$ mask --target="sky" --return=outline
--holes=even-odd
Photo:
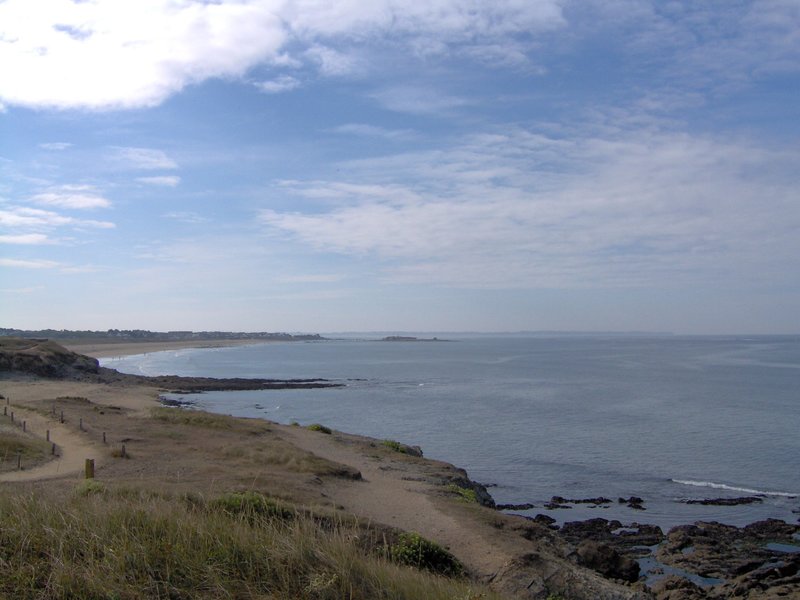
[[[664,331],[697,334],[800,333],[800,0],[425,0],[0,0],[0,328],[281,331]]]

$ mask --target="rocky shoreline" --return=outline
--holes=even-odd
[[[777,598],[800,597],[800,525],[777,519],[766,519],[741,527],[712,522],[697,521],[693,524],[674,526],[665,533],[658,525],[635,522],[626,523],[613,519],[595,518],[565,522],[559,526],[553,517],[540,513],[533,517],[522,515],[516,516],[545,526],[575,550],[570,557],[578,564],[590,568],[611,579],[632,583],[644,582],[658,600],[694,600],[736,597],[757,598]],[[549,510],[568,509],[577,504],[599,507],[612,504],[613,500],[603,497],[576,499],[554,496],[541,507]],[[764,500],[756,495],[734,498],[706,498],[681,500],[685,503],[712,506],[733,506],[759,503]],[[536,507],[531,503],[496,505],[499,511],[528,511]],[[638,510],[645,510],[643,499],[634,496],[620,499],[616,502]]]

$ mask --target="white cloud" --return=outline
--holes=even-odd
[[[387,139],[409,139],[415,136],[413,131],[406,129],[399,130],[395,129],[389,129],[377,126],[361,123],[350,123],[341,125],[330,130],[335,133],[345,134],[368,137],[377,137]]]
[[[178,164],[163,151],[158,149],[131,147],[113,147],[112,161],[113,160],[125,168],[137,170],[149,170],[160,169],[169,170],[178,168]]]
[[[66,150],[74,145],[72,143],[64,142],[49,142],[39,144],[39,147],[46,150],[55,151],[59,151]]]
[[[27,260],[14,259],[0,258],[0,267],[7,267],[29,269],[51,269],[59,266],[59,263],[53,261],[37,259]]]
[[[141,177],[137,178],[137,181],[150,185],[171,187],[175,187],[179,185],[181,180],[180,176],[155,176],[151,177]]]
[[[9,235],[0,235],[0,243],[10,244],[31,245],[39,245],[53,243],[45,234],[39,234],[33,233],[31,234]]]
[[[44,0],[34,3],[23,0],[8,0],[0,4],[0,66],[0,97],[9,103],[36,106],[112,108],[154,105],[191,83],[214,77],[241,75],[246,69],[278,51],[287,37],[277,12],[278,2],[248,1],[231,3],[185,2],[177,3],[161,0],[73,2],[69,0]]]
[[[317,65],[320,71],[323,75],[332,77],[356,74],[360,72],[364,71],[364,65],[357,55],[342,52],[326,46],[318,45],[313,45],[304,53],[308,58]]]
[[[284,92],[293,90],[301,86],[301,82],[297,78],[285,75],[283,75],[271,80],[263,81],[255,84],[257,88],[263,92],[271,94]]]
[[[175,211],[164,214],[163,217],[179,221],[190,224],[196,224],[209,222],[210,219],[202,216],[197,213],[188,211]]]
[[[384,89],[373,93],[372,97],[387,109],[398,112],[416,114],[441,114],[451,112],[455,109],[469,105],[473,101],[444,93],[427,86],[402,85]]]
[[[79,219],[65,216],[55,212],[27,207],[11,207],[4,209],[0,209],[0,225],[5,227],[26,228],[41,228],[48,229],[69,226],[80,228],[87,228],[110,229],[115,227],[114,223],[102,221]]]
[[[91,187],[87,186],[71,186],[67,185],[50,191],[34,195],[31,199],[35,203],[63,208],[78,209],[84,209],[107,208],[111,206],[111,202],[107,199],[94,193]]]
[[[611,286],[741,280],[782,282],[800,254],[800,215],[795,208],[799,152],[759,147],[750,140],[726,140],[662,132],[636,131],[614,137],[549,137],[535,132],[520,130],[470,137],[448,150],[412,153],[341,165],[361,182],[284,182],[284,187],[302,197],[335,201],[319,212],[260,211],[260,219],[272,232],[319,251],[380,260],[390,281],[478,287],[580,287],[593,284]],[[401,187],[391,181],[409,181]]]
[[[363,41],[391,38],[402,47],[421,48],[437,44],[467,46],[473,44],[489,48],[510,36],[526,36],[564,26],[560,0],[506,0],[488,3],[471,0],[436,0],[428,2],[399,3],[394,0],[344,0],[337,3],[319,0],[239,0],[235,2],[140,0],[136,2],[49,0],[7,0],[0,4],[0,101],[9,104],[38,107],[110,109],[154,106],[186,86],[212,78],[240,78],[257,65],[295,68],[304,61],[314,63],[324,75],[341,75],[359,71],[371,56]]]

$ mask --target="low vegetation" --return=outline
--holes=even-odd
[[[0,560],[4,571],[0,583],[0,597],[27,598],[201,598],[416,599],[468,599],[494,596],[485,590],[476,591],[465,579],[441,577],[417,569],[452,575],[461,574],[461,567],[445,550],[415,534],[402,534],[388,552],[363,545],[364,531],[345,525],[320,526],[313,518],[275,500],[253,492],[228,493],[209,501],[200,496],[167,497],[129,489],[115,489],[90,481],[57,501],[37,495],[1,495]]]
[[[157,407],[152,409],[152,415],[156,420],[175,425],[187,425],[191,426],[234,431],[238,433],[245,433],[257,435],[270,431],[269,424],[262,420],[237,418],[201,411],[186,410],[178,408]]]
[[[400,534],[396,542],[389,546],[389,557],[396,562],[447,576],[461,575],[464,571],[463,567],[453,555],[437,544],[423,537],[417,533],[412,532]]]
[[[308,425],[307,429],[314,431],[320,432],[328,435],[332,434],[332,430],[328,427],[325,426],[318,423]]]
[[[42,439],[22,433],[20,429],[14,426],[0,423],[0,471],[15,470],[19,463],[24,469],[46,461],[50,458],[51,444]]]
[[[478,503],[477,495],[474,489],[466,488],[453,484],[449,484],[446,489],[449,493],[457,495],[460,499],[466,502],[473,503]]]

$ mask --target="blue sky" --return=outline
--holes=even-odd
[[[794,0],[678,2],[635,0],[371,1],[3,0],[0,4],[0,326],[26,328],[357,331],[667,330],[684,333],[798,333],[800,324],[800,3]]]

